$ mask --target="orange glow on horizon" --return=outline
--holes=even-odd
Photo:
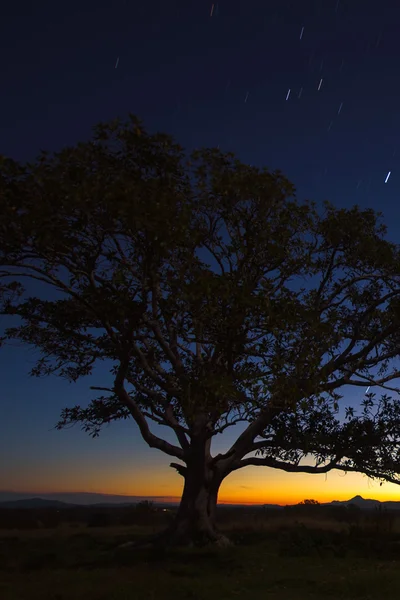
[[[367,492],[354,489],[350,485],[348,490],[326,491],[318,493],[305,487],[296,485],[289,489],[282,489],[275,492],[259,490],[245,490],[238,488],[234,490],[230,485],[224,494],[222,487],[218,499],[218,504],[260,505],[271,504],[284,506],[296,504],[306,499],[314,499],[321,503],[328,503],[334,500],[345,501],[357,495],[361,495],[365,499],[374,499],[383,501],[400,501],[400,490],[397,494],[389,493],[378,493],[378,488],[372,489]],[[36,495],[45,494],[83,494],[88,493],[126,497],[136,496],[162,503],[179,503],[182,490],[175,488],[172,494],[162,495],[160,488],[156,494],[154,490],[136,488],[132,490],[114,488],[94,487],[90,486],[90,489],[64,488],[42,489],[13,489],[14,492],[27,493]]]
[[[344,494],[339,494],[334,497],[317,497],[313,495],[303,493],[290,498],[263,497],[250,499],[247,497],[236,496],[232,497],[226,497],[222,496],[218,498],[218,504],[236,504],[252,506],[253,505],[263,505],[268,504],[285,506],[297,504],[307,498],[316,500],[322,504],[332,502],[333,500],[342,501],[346,501],[357,495],[356,493]],[[122,493],[117,490],[104,492],[105,491],[97,490],[88,493],[100,494],[106,496],[119,496],[128,498],[134,496],[160,503],[180,503],[181,495],[173,496],[155,496],[150,494],[142,493],[132,494]],[[88,491],[64,490],[57,489],[47,490],[28,490],[24,489],[18,490],[12,490],[12,492],[36,495],[67,494],[84,494]],[[360,494],[365,500],[368,499],[380,500],[381,502],[390,501],[400,501],[400,497],[387,496],[378,498],[377,494],[371,493],[368,495],[364,494]]]
[[[28,493],[36,496],[42,494],[90,493],[125,496],[137,496],[161,502],[179,502],[183,488],[183,479],[179,474],[169,468],[169,464],[153,463],[149,462],[134,469],[123,467],[117,470],[113,464],[78,469],[66,463],[65,468],[43,469],[39,473],[29,469],[23,474],[14,470],[7,473],[7,486],[0,484],[1,489],[23,494]],[[306,499],[313,499],[325,504],[334,500],[345,501],[357,495],[382,501],[400,501],[400,486],[387,483],[382,486],[359,474],[344,474],[332,471],[328,475],[292,474],[277,470],[249,467],[232,473],[222,482],[218,500],[219,504],[266,504],[289,505],[298,503]]]

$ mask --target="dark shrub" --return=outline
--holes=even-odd
[[[106,513],[93,513],[89,518],[87,524],[88,527],[109,527],[111,524],[111,518],[110,514]]]

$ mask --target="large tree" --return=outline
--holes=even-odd
[[[31,373],[36,376],[55,374],[74,382],[91,373],[98,361],[111,360],[112,385],[97,380],[91,388],[102,393],[86,406],[65,407],[57,428],[77,423],[95,437],[103,424],[132,417],[146,443],[179,461],[171,464],[185,480],[178,514],[164,539],[171,543],[226,541],[214,524],[219,485],[232,471],[253,465],[300,473],[325,473],[333,469],[359,472],[382,481],[400,483],[400,407],[396,399],[383,395],[378,403],[368,395],[359,414],[348,408],[344,419],[338,416],[341,387],[352,385],[364,392],[367,385],[395,391],[388,383],[400,375],[392,365],[400,353],[400,248],[385,239],[386,230],[373,210],[337,209],[327,202],[319,212],[313,202],[298,203],[293,185],[281,174],[241,163],[234,155],[214,149],[197,150],[189,156],[169,135],[147,133],[139,119],[131,116],[127,123],[98,124],[91,140],[52,155],[42,152],[35,161],[23,165],[2,156],[0,163],[0,263],[2,314],[19,316],[17,325],[6,330],[1,341],[18,339],[40,350],[40,358]],[[212,456],[211,439],[241,421],[245,428],[227,452]],[[151,421],[172,429],[176,443],[164,440],[152,431]],[[39,282],[35,298],[24,287],[25,281]]]

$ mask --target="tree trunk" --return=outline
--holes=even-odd
[[[186,460],[186,466],[171,464],[184,478],[184,487],[179,508],[170,526],[162,533],[151,539],[135,543],[134,546],[151,544],[151,545],[165,548],[169,546],[202,546],[212,544],[221,547],[231,546],[231,541],[216,528],[216,511],[219,488],[224,478],[229,473],[216,470],[211,467],[212,460],[210,454],[210,440],[202,436],[192,437],[190,448]]]
[[[162,552],[162,555],[168,547],[186,546],[190,547],[212,545],[219,548],[226,548],[232,545],[231,541],[219,531],[216,525],[216,509],[219,488],[223,478],[213,476],[209,482],[206,478],[201,478],[198,473],[189,469],[186,475],[182,497],[178,510],[170,526],[162,532],[149,538],[123,544],[119,548],[135,546],[140,547],[146,546]]]
[[[197,454],[193,448],[192,460],[187,461],[187,466],[179,472],[184,478],[184,487],[179,507],[172,523],[155,541],[156,545],[167,546],[201,546],[212,544],[222,547],[231,545],[230,541],[216,528],[216,511],[219,488],[224,477],[221,473],[212,470],[209,465],[209,457],[203,448]]]
[[[223,547],[230,545],[230,541],[222,534],[218,530],[216,526],[216,511],[218,491],[221,482],[217,480],[213,480],[208,484],[189,473],[186,477],[181,502],[176,515],[172,524],[162,536],[161,543],[174,546],[178,545],[201,546],[212,544]]]

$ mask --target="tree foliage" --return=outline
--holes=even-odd
[[[213,149],[198,149],[189,156],[168,134],[149,134],[136,117],[97,126],[91,140],[53,154],[41,153],[35,161],[23,165],[2,156],[0,162],[0,280],[1,314],[19,317],[18,323],[4,332],[2,343],[15,338],[40,350],[40,358],[30,374],[40,376],[55,374],[74,382],[92,372],[95,365],[104,360],[111,361],[112,386],[96,382],[101,395],[86,406],[66,407],[57,428],[79,423],[94,437],[105,423],[133,417],[145,442],[186,464],[171,463],[185,477],[202,440],[205,464],[222,479],[231,471],[250,465],[262,465],[294,472],[323,473],[333,469],[359,472],[383,480],[399,483],[399,402],[385,394],[377,403],[373,394],[365,398],[360,415],[349,408],[344,421],[337,414],[343,386],[372,387],[398,392],[387,385],[400,374],[390,363],[400,355],[399,274],[400,260],[399,247],[385,239],[386,229],[379,221],[380,213],[359,208],[337,209],[326,201],[321,212],[313,202],[298,203],[293,185],[279,172],[246,165],[232,154]],[[224,455],[210,456],[210,439],[242,420],[248,426]],[[151,421],[173,429],[176,445],[152,433]],[[26,282],[37,285],[34,296],[24,286]]]

